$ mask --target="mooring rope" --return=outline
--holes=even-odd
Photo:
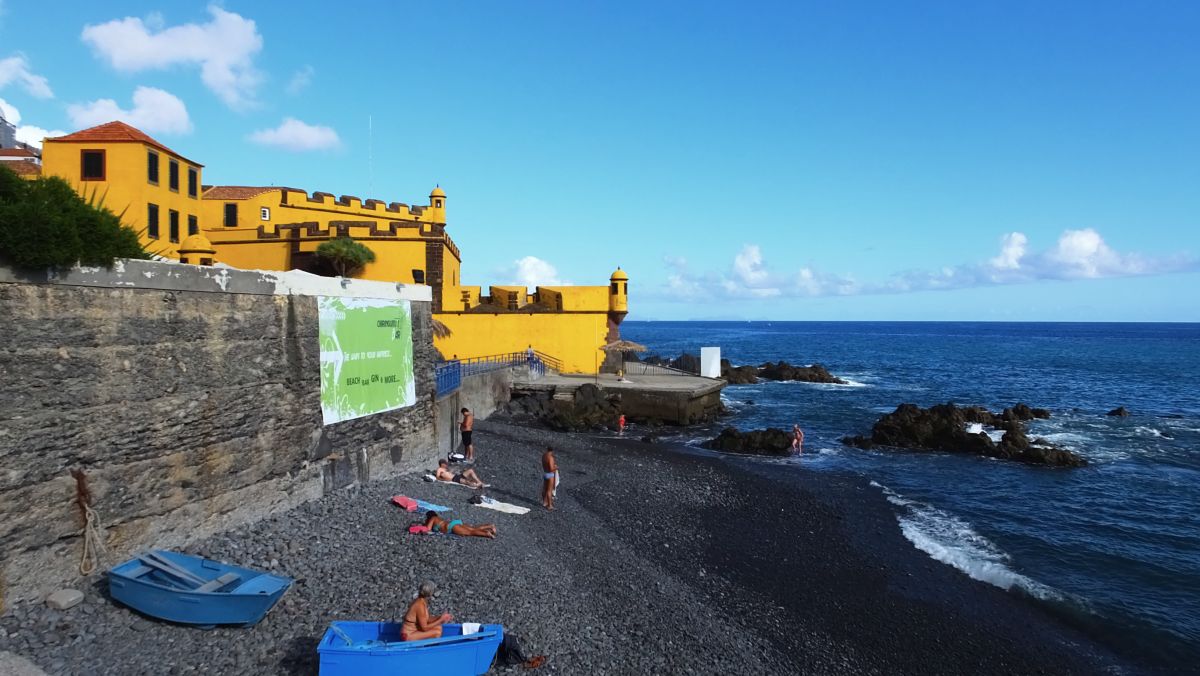
[[[100,561],[100,557],[106,553],[105,541],[105,533],[101,522],[98,513],[88,505],[84,504],[80,506],[85,514],[86,521],[81,533],[83,540],[83,549],[79,567],[80,573],[85,576],[90,575],[98,569]]]
[[[72,469],[70,473],[76,482],[76,494],[75,501],[80,511],[83,524],[80,534],[83,539],[83,549],[79,566],[80,573],[85,576],[89,576],[99,568],[101,557],[106,553],[105,540],[105,530],[98,514],[91,506],[92,496],[87,484],[86,476],[82,470]]]

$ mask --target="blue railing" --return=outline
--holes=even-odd
[[[463,378],[484,373],[511,368],[528,367],[532,379],[541,378],[547,370],[561,371],[561,363],[558,359],[536,351],[525,351],[495,355],[443,361],[435,365],[435,375],[438,399],[452,393],[460,387]]]

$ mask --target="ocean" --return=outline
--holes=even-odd
[[[794,364],[821,363],[849,385],[768,382],[727,387],[723,395],[731,414],[709,429],[689,430],[676,439],[694,446],[726,424],[747,429],[801,425],[806,435],[803,456],[775,462],[797,463],[811,471],[848,471],[867,477],[895,507],[899,527],[916,548],[978,580],[1018,593],[1123,650],[1179,665],[1196,664],[1200,650],[1200,324],[898,322],[627,322],[622,325],[622,337],[647,345],[653,353],[671,357],[716,345],[735,365],[784,360]],[[1029,423],[1030,437],[1041,436],[1085,456],[1091,464],[1083,469],[1044,469],[1007,461],[947,454],[857,450],[840,444],[842,436],[868,433],[876,418],[906,401],[925,406],[948,401],[998,410],[1019,402],[1052,410],[1051,419]],[[1119,419],[1104,414],[1121,405],[1133,414]]]

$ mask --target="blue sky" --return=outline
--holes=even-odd
[[[369,3],[361,10],[294,1],[287,11],[262,3],[0,2],[0,99],[29,136],[123,118],[205,166],[206,184],[272,184],[422,204],[435,183],[447,190],[451,234],[463,251],[465,283],[603,283],[618,264],[631,273],[632,318],[1200,321],[1200,3],[822,3]]]

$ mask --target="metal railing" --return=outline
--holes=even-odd
[[[623,368],[626,375],[659,375],[696,376],[698,374],[668,366],[663,365],[651,364],[639,361],[624,361]]]
[[[462,378],[494,371],[528,366],[532,380],[542,377],[547,371],[558,372],[562,369],[561,360],[537,351],[524,351],[445,361],[435,364],[435,378],[437,386],[437,397],[440,398],[457,390],[461,386]]]

